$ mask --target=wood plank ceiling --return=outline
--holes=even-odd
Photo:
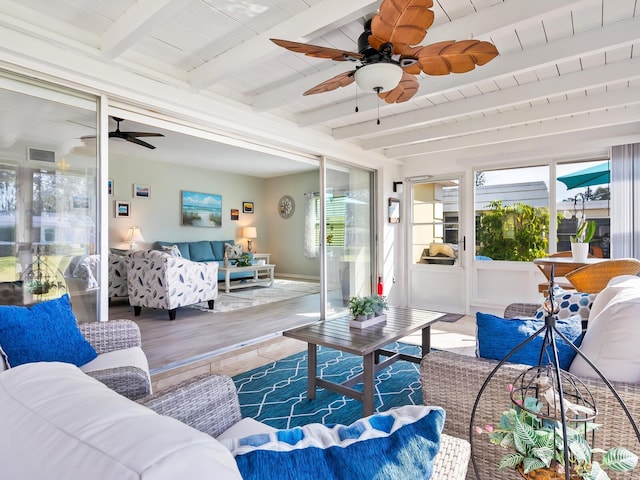
[[[480,39],[494,42],[501,56],[471,72],[437,77],[419,76],[420,90],[410,101],[396,106],[378,102],[376,95],[356,91],[355,83],[331,92],[303,97],[303,91],[337,74],[349,70],[351,65],[313,58],[283,50],[268,40],[273,37],[355,51],[364,20],[375,12],[380,2],[368,0],[33,0],[4,0],[0,6],[0,28],[19,30],[69,50],[116,64],[121,68],[182,88],[224,98],[260,114],[281,116],[306,129],[316,129],[332,136],[336,141],[354,143],[366,150],[382,152],[388,158],[404,160],[461,157],[471,152],[487,156],[516,151],[526,145],[535,150],[541,141],[551,144],[586,143],[640,133],[640,0],[434,0],[435,21],[422,44],[448,40]]]

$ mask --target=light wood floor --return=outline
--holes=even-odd
[[[143,307],[141,316],[135,317],[132,308],[125,302],[114,301],[109,310],[109,319],[127,318],[135,321],[140,326],[143,348],[148,358],[152,375],[179,368],[232,351],[237,351],[248,345],[260,343],[280,336],[282,331],[317,321],[320,317],[320,302],[319,293],[231,312],[218,312],[214,313],[190,308],[180,308],[174,321],[169,321],[167,311]]]

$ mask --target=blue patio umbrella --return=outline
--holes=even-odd
[[[571,189],[611,183],[610,182],[610,171],[608,161],[600,164],[562,176],[558,177],[558,180],[564,183],[567,187],[567,189]]]

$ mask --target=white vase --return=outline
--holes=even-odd
[[[589,243],[583,242],[579,243],[571,243],[572,258],[576,261],[583,262],[587,260],[589,249]]]

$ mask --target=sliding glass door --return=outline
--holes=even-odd
[[[373,188],[374,172],[351,166],[326,161],[325,199],[325,221],[323,229],[318,221],[316,231],[324,236],[324,243],[326,247],[326,282],[327,286],[326,309],[326,317],[345,312],[350,295],[370,295],[374,284],[375,268],[374,217]]]
[[[95,321],[97,317],[100,284],[98,248],[99,204],[96,143],[97,107],[96,99],[13,75],[0,73],[0,105],[2,124],[0,139],[0,303],[20,305],[32,304],[69,293],[74,311],[79,321]]]

